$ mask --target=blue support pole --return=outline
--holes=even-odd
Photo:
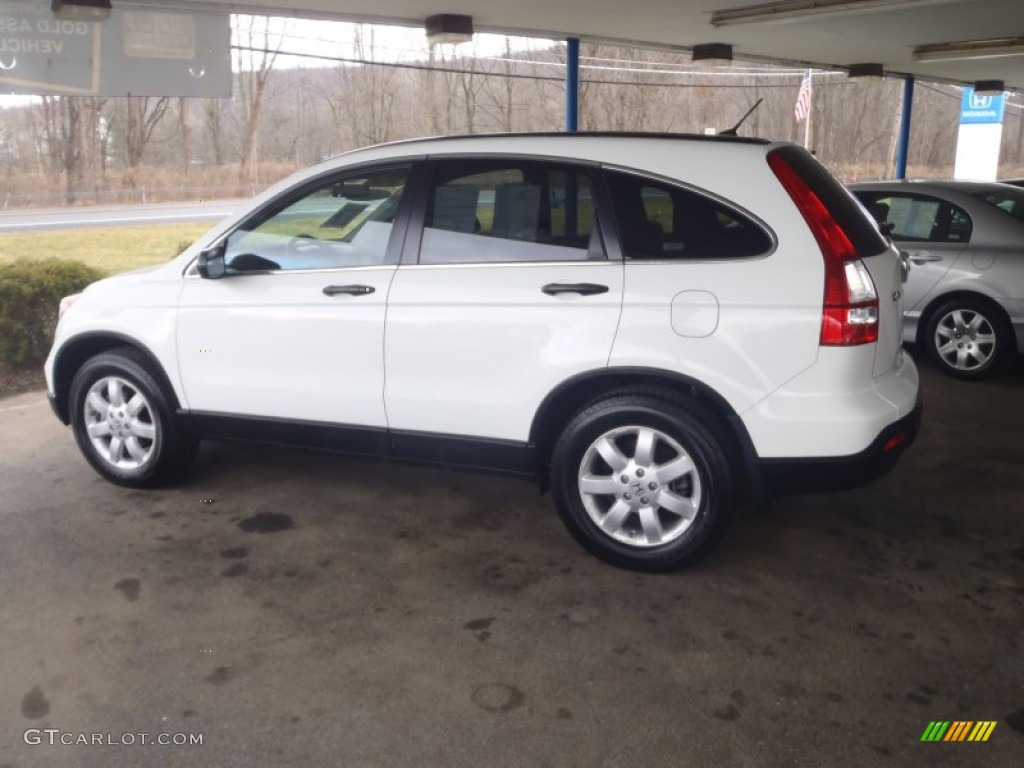
[[[578,102],[579,92],[579,39],[571,37],[566,40],[567,49],[566,68],[566,122],[565,126],[567,132],[576,132],[578,128],[578,120],[579,106]]]
[[[914,76],[907,76],[904,81],[902,111],[898,142],[896,168],[896,178],[902,180],[906,178],[907,161],[909,149],[912,108],[915,80]]]

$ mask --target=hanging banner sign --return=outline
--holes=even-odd
[[[1005,103],[1005,94],[977,94],[972,87],[963,87],[960,117],[960,124],[972,124],[1003,123]]]
[[[48,95],[163,96],[230,97],[231,91],[230,24],[228,14],[203,12],[172,12],[114,8],[109,18],[101,22],[66,21],[55,19],[48,0],[0,0],[0,93]]]

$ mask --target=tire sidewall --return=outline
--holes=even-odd
[[[720,537],[732,516],[733,492],[728,462],[712,430],[691,414],[669,403],[657,403],[638,398],[634,404],[601,404],[587,409],[570,422],[556,447],[552,467],[552,487],[560,516],[574,538],[591,553],[614,565],[640,571],[663,571],[672,570],[700,558]],[[578,475],[584,454],[597,438],[622,425],[650,427],[669,435],[679,443],[694,462],[701,485],[701,502],[693,522],[679,538],[655,547],[631,547],[610,537],[595,524],[585,508],[578,489]]]
[[[117,484],[129,486],[144,486],[153,484],[159,476],[171,448],[171,413],[165,396],[154,378],[142,367],[133,360],[114,354],[106,353],[91,359],[80,368],[73,379],[70,392],[70,416],[72,429],[79,448],[92,467],[105,478]],[[159,437],[156,448],[148,464],[141,470],[125,470],[112,466],[98,454],[85,428],[83,418],[84,402],[90,388],[99,380],[108,376],[116,376],[124,379],[141,392],[147,400]]]

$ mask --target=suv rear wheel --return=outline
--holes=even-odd
[[[613,565],[646,571],[667,571],[694,562],[706,554],[724,535],[735,509],[734,478],[720,438],[704,422],[680,404],[652,396],[623,394],[596,401],[575,416],[565,429],[554,450],[552,465],[552,486],[560,516],[572,535],[591,553]]]
[[[89,359],[76,373],[70,391],[70,417],[76,441],[88,461],[99,474],[114,483],[130,486],[153,486],[170,481],[188,466],[194,457],[198,441],[183,431],[176,421],[170,399],[155,378],[146,369],[146,360],[133,350],[125,348],[99,354]]]
[[[1012,332],[998,311],[988,302],[970,297],[964,297],[948,301],[937,307],[930,315],[925,332],[925,341],[929,355],[942,371],[954,377],[966,379],[980,379],[993,375],[1008,358],[1012,341]]]

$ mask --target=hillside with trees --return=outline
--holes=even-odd
[[[514,50],[508,40],[503,54],[476,55],[472,44],[434,49],[413,61],[380,61],[374,26],[355,26],[345,49],[352,54],[332,60],[281,50],[281,37],[271,46],[265,20],[236,16],[235,31],[236,64],[232,99],[145,97],[46,97],[0,111],[0,203],[3,207],[72,205],[81,203],[219,199],[251,195],[294,170],[359,146],[422,136],[503,131],[560,131],[564,124],[564,45],[539,41],[531,50]],[[740,129],[740,134],[802,142],[805,127],[792,114],[803,71],[738,61],[723,70],[693,65],[688,54],[601,46],[582,45],[581,130],[704,132],[729,128],[759,99],[765,99]],[[892,176],[903,80],[859,81],[838,73],[815,71],[809,146],[839,177],[850,180]],[[945,177],[952,175],[961,91],[954,86],[917,82],[908,176]],[[1011,100],[1004,121],[1000,176],[1024,175],[1023,108]]]

